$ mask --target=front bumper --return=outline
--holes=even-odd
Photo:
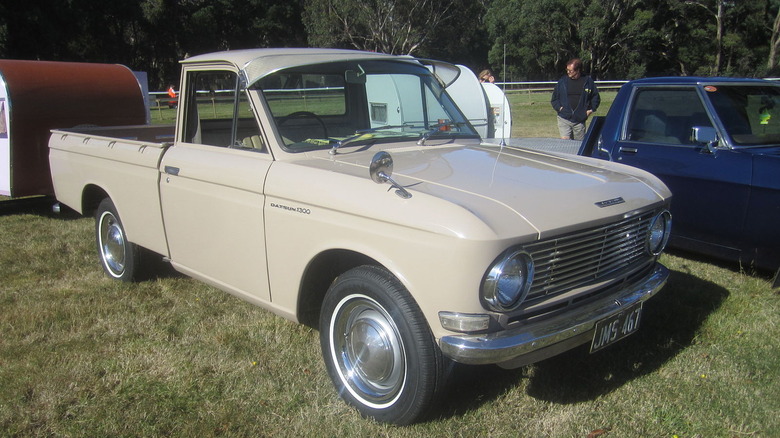
[[[510,368],[532,363],[590,341],[596,322],[620,312],[628,306],[645,301],[655,295],[665,284],[669,275],[668,269],[657,263],[651,273],[640,280],[624,288],[619,292],[561,315],[532,324],[496,333],[469,335],[457,335],[445,336],[440,339],[440,347],[444,355],[457,362],[474,365],[487,364],[499,364]]]

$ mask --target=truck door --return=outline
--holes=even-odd
[[[183,91],[183,101],[179,111],[177,141],[165,154],[161,163],[160,195],[171,261],[177,268],[192,276],[257,300],[270,300],[266,262],[263,210],[265,177],[273,161],[245,91],[240,89],[237,73],[225,70],[186,70]]]
[[[690,135],[692,126],[713,127],[712,122],[695,87],[655,87],[637,88],[629,106],[624,128],[613,150],[613,160],[641,168],[654,174],[666,183],[672,192],[673,234],[678,238],[693,239],[687,244],[698,244],[699,240],[713,240],[707,236],[720,236],[717,240],[722,241],[731,236],[737,236],[742,230],[751,182],[751,161],[749,157],[726,149],[718,149],[712,152],[705,147],[692,141]],[[725,199],[729,200],[728,205],[723,205]]]

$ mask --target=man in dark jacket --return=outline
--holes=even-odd
[[[590,114],[596,111],[600,103],[600,97],[594,81],[589,75],[582,76],[582,60],[575,58],[567,62],[567,75],[562,77],[558,82],[552,94],[551,105],[556,110],[558,126],[561,138],[566,139],[583,140],[585,131],[585,122]]]

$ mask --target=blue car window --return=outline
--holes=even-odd
[[[627,140],[660,144],[677,145],[692,145],[691,130],[694,126],[712,126],[711,122],[701,101],[695,89],[646,88],[638,91],[628,121]]]
[[[739,85],[739,86],[727,85],[705,87],[706,93],[724,125],[726,132],[730,135],[732,144],[736,146],[758,146],[777,145],[780,141],[780,87],[774,86]]]

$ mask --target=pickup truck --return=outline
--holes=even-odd
[[[161,256],[177,270],[297,322],[318,327],[324,363],[339,395],[363,415],[393,424],[407,424],[423,418],[440,396],[452,362],[520,367],[587,343],[594,353],[638,330],[643,302],[655,295],[668,279],[668,270],[657,262],[670,234],[669,189],[646,171],[591,158],[554,156],[520,148],[484,144],[424,61],[376,53],[331,49],[259,49],[198,55],[182,61],[181,93],[175,126],[99,127],[51,131],[50,164],[57,200],[94,219],[99,259],[107,275],[126,282],[144,276],[142,257]]]
[[[651,78],[631,81],[620,89],[605,118],[594,120],[577,153],[630,165],[649,171],[664,181],[675,196],[671,206],[674,224],[670,245],[751,266],[776,271],[774,286],[780,285],[780,158],[780,83],[758,79],[679,77],[675,78]]]

